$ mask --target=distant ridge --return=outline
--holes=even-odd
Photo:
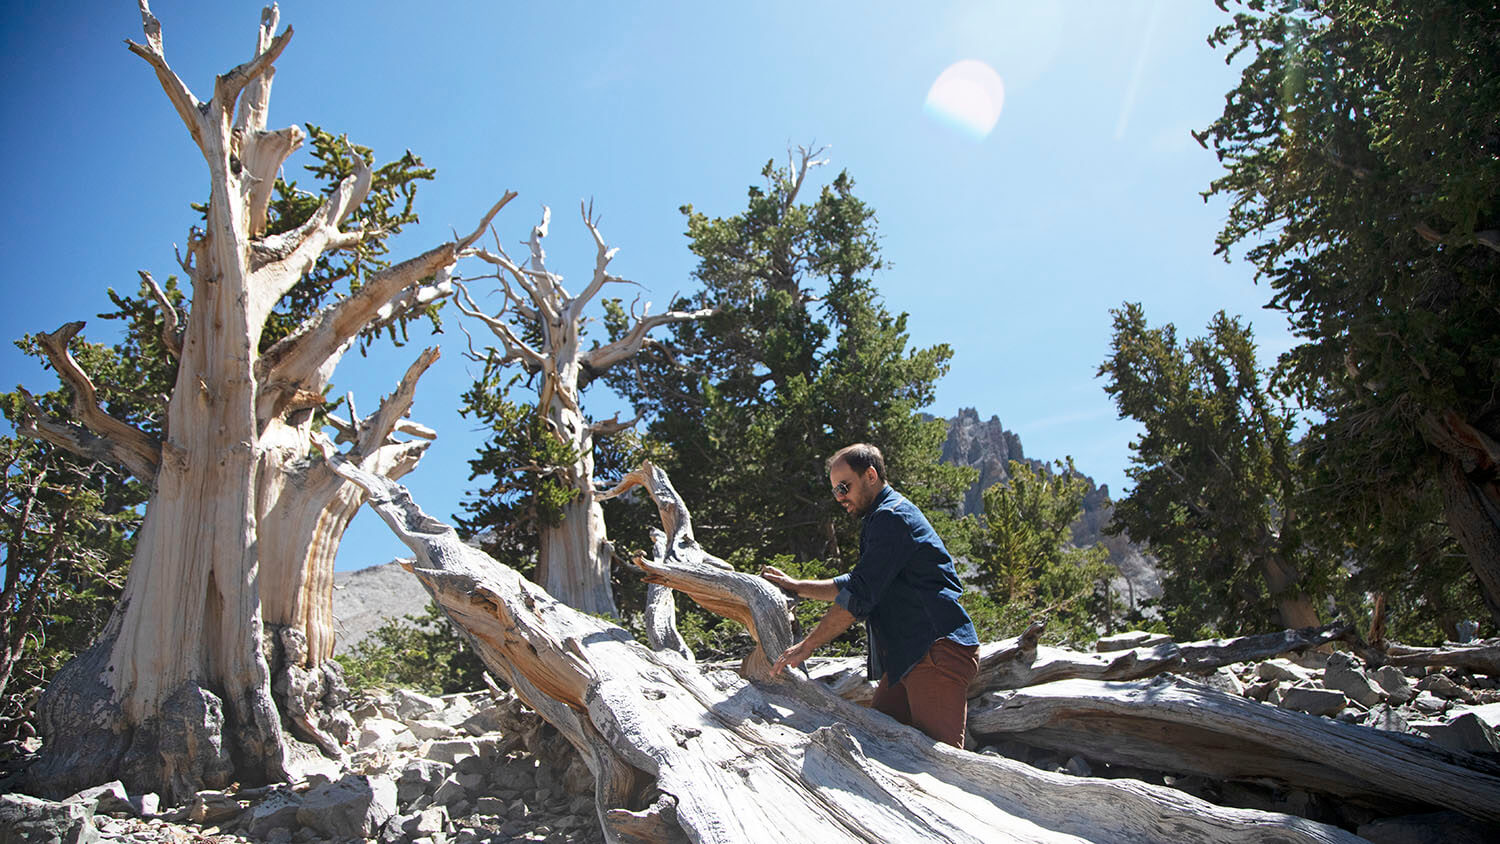
[[[1010,482],[1009,461],[1014,460],[1040,469],[1045,461],[1026,457],[1019,435],[1004,428],[996,415],[983,422],[975,408],[962,408],[954,418],[948,420],[948,431],[940,459],[945,463],[978,468],[980,479],[965,492],[961,515],[974,515],[983,513],[982,492],[995,484]],[[1080,476],[1086,480],[1090,490],[1084,499],[1082,517],[1072,525],[1073,544],[1080,548],[1102,543],[1110,552],[1110,561],[1121,574],[1114,584],[1120,598],[1129,607],[1146,598],[1161,596],[1160,576],[1154,559],[1139,546],[1124,537],[1106,536],[1102,532],[1113,514],[1107,486],[1098,484],[1080,470]]]

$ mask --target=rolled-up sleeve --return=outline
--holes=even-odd
[[[862,553],[859,561],[851,572],[834,578],[833,582],[839,590],[834,601],[856,618],[862,620],[867,619],[910,556],[911,534],[899,515],[887,510],[878,510],[870,516],[863,529]]]

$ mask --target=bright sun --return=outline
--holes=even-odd
[[[976,140],[982,140],[991,132],[1001,112],[1004,99],[1004,84],[999,74],[985,62],[970,59],[960,61],[950,66],[941,73],[931,87],[927,95],[924,108],[931,116]]]

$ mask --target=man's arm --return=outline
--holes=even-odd
[[[849,628],[856,621],[855,617],[841,606],[834,604],[807,637],[790,647],[780,656],[772,667],[770,673],[772,677],[778,676],[786,666],[797,666],[809,658],[816,649],[832,641]]]
[[[800,597],[829,602],[834,601],[839,590],[832,579],[822,580],[800,580],[792,578],[774,566],[764,566],[760,575],[775,585]]]

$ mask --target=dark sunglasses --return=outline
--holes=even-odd
[[[839,483],[833,487],[833,492],[836,498],[844,497],[848,494],[851,488],[850,482],[846,481]]]

